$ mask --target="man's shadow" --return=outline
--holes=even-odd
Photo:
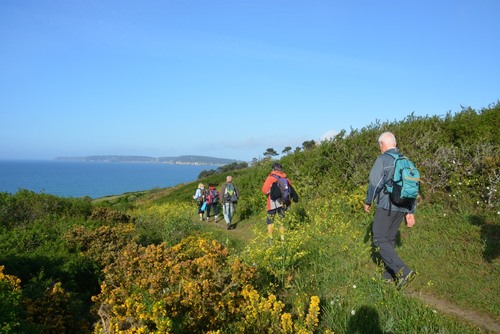
[[[481,229],[481,238],[484,242],[483,259],[490,263],[498,257],[500,256],[500,225],[487,222],[484,216],[475,215],[471,215],[467,217],[469,221],[472,225],[479,226]]]
[[[383,330],[381,329],[379,315],[375,308],[370,306],[364,305],[355,310],[355,312],[349,319],[348,325],[346,329],[346,334],[353,334],[357,333],[362,334],[383,334]]]

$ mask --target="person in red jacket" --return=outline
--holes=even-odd
[[[267,177],[262,187],[262,191],[267,197],[267,218],[266,220],[268,233],[270,238],[272,239],[273,228],[274,218],[277,213],[280,217],[284,217],[284,213],[290,203],[289,199],[284,200],[280,199],[272,199],[271,189],[274,183],[279,182],[280,178],[284,181],[286,180],[286,184],[289,188],[289,194],[290,198],[295,196],[292,185],[286,174],[283,170],[281,163],[275,162],[272,167],[272,171]]]

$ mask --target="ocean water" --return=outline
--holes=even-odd
[[[45,193],[65,197],[77,197],[88,196],[92,198],[97,198],[129,192],[171,187],[181,183],[195,181],[202,170],[208,170],[218,168],[211,165],[180,165],[153,163],[104,163],[57,161],[0,161],[0,192],[16,193],[19,189],[27,189],[39,193]]]

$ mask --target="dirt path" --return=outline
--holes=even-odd
[[[491,317],[487,315],[481,314],[475,311],[463,309],[447,301],[439,299],[434,296],[420,292],[407,292],[410,296],[418,298],[423,302],[428,305],[442,312],[454,315],[460,318],[462,318],[473,324],[477,325],[479,327],[494,333],[500,333],[500,323]]]

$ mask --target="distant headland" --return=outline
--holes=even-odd
[[[159,163],[185,165],[216,165],[220,166],[236,162],[238,160],[204,156],[192,155],[186,155],[175,157],[159,157],[137,156],[106,155],[105,155],[100,155],[96,156],[76,157],[56,157],[55,160],[66,161],[91,162],[121,163]]]

